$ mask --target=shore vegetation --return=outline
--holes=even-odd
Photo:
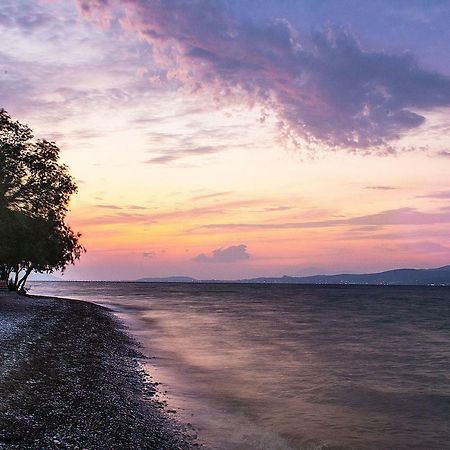
[[[31,272],[50,273],[58,270],[63,271],[69,264],[73,264],[85,250],[80,241],[81,234],[72,230],[66,222],[66,217],[71,196],[77,191],[77,186],[66,165],[60,163],[60,150],[54,142],[43,139],[35,139],[32,130],[26,125],[12,119],[6,111],[1,108],[0,113],[0,284],[8,284],[10,289],[21,292],[25,291],[25,284]]]

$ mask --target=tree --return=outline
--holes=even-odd
[[[5,282],[10,279],[10,276],[20,263],[23,255],[24,255],[24,245],[27,241],[27,224],[28,218],[21,213],[4,209],[0,213],[0,279]]]
[[[5,110],[0,110],[0,280],[10,280],[13,288],[17,290],[23,290],[26,280],[32,271],[51,273],[55,270],[64,270],[68,264],[73,264],[85,250],[79,242],[80,234],[73,231],[65,222],[70,197],[76,192],[77,187],[66,166],[60,163],[59,158],[60,151],[54,142],[43,140],[33,140],[33,133],[29,127],[12,120]]]
[[[33,141],[33,135],[30,128],[12,120],[5,110],[0,110],[0,208],[6,208],[21,211],[32,217],[45,217],[52,215],[62,219],[66,216],[70,196],[76,192],[77,187],[66,166],[59,162],[59,149],[54,142],[43,140]]]

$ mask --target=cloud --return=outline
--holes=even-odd
[[[123,212],[118,213],[104,216],[85,217],[77,219],[71,219],[79,226],[83,225],[94,226],[101,226],[122,224],[137,223],[150,224],[155,223],[151,216],[142,214],[134,214]]]
[[[147,251],[149,252],[144,252],[143,255],[144,258],[152,258],[154,257],[156,253],[152,251]]]
[[[259,199],[249,199],[235,200],[223,202],[216,202],[212,205],[186,209],[178,209],[155,213],[148,212],[145,207],[145,213],[119,211],[126,209],[113,205],[102,205],[104,209],[111,208],[118,211],[116,212],[111,211],[110,215],[103,215],[92,217],[84,217],[76,221],[77,225],[104,225],[134,223],[151,224],[163,221],[166,223],[182,223],[189,219],[193,219],[198,220],[200,217],[221,215],[242,209],[267,203],[268,199],[263,198]],[[134,210],[139,210],[142,208],[132,208],[128,207],[127,209]]]
[[[148,208],[138,205],[128,205],[127,204],[126,209],[139,210],[147,210]]]
[[[136,109],[136,105],[145,103],[147,111],[154,115],[156,93],[148,83],[149,61],[143,62],[141,50],[148,54],[147,44],[137,39],[133,43],[105,30],[95,30],[90,23],[80,20],[78,10],[69,2],[57,2],[17,0],[1,0],[0,5],[0,32],[2,36],[0,82],[0,95],[2,106],[14,115],[32,124],[38,136],[45,129],[45,136],[57,140],[60,145],[65,141],[72,143],[78,140],[78,146],[84,141],[108,134],[108,129],[104,130],[91,120],[90,112],[105,109],[122,110],[131,104]],[[67,118],[76,118],[69,128],[64,125]],[[51,131],[57,128],[65,131],[59,134]],[[97,129],[84,129],[85,124]],[[77,121],[84,116],[84,122]]]
[[[94,206],[97,208],[101,209],[116,210],[122,210],[126,209],[131,210],[147,210],[148,208],[142,206],[130,204],[130,205],[121,206],[112,204],[95,204]]]
[[[103,209],[107,209],[120,210],[123,208],[121,207],[116,205],[108,204],[96,204],[95,207]]]
[[[428,212],[421,212],[414,208],[405,207],[392,210],[388,210],[373,214],[342,219],[334,219],[319,221],[276,223],[227,223],[207,224],[199,227],[209,229],[226,229],[230,230],[235,229],[307,229],[336,227],[348,225],[369,226],[402,225],[421,225],[450,223],[450,210],[436,213]]]
[[[13,2],[4,1],[1,7],[0,14],[0,26],[8,28],[16,28],[24,30],[29,33],[41,29],[45,29],[50,25],[54,25],[54,17],[43,10],[40,9],[35,5],[29,3],[25,9],[24,5],[17,1]]]
[[[211,257],[203,253],[198,255],[192,259],[193,261],[202,262],[224,263],[228,263],[246,260],[250,259],[250,255],[247,251],[247,246],[243,244],[230,247],[217,249],[213,251]]]
[[[215,153],[221,150],[221,147],[200,146],[198,147],[189,148],[181,149],[175,149],[170,151],[170,153],[161,155],[150,159],[145,162],[148,164],[169,164],[182,158],[189,156],[196,156]]]
[[[214,127],[208,126],[201,122],[196,120],[194,115],[199,111],[188,106],[183,108],[179,113],[183,118],[190,117],[190,121],[188,124],[190,131],[181,133],[163,133],[151,131],[148,135],[148,142],[151,147],[151,154],[158,154],[145,162],[149,164],[170,164],[184,158],[214,154],[224,150],[232,150],[253,147],[252,143],[243,141],[242,137],[245,131],[242,125],[229,125],[223,124]],[[206,106],[203,112],[207,112],[210,107]],[[225,139],[228,143],[226,146],[222,144]],[[178,112],[177,114],[172,117],[178,116]]]
[[[421,253],[448,253],[450,250],[450,248],[439,243],[434,242],[430,241],[421,241],[417,242],[399,244],[397,247],[398,250],[405,251],[409,251]]]
[[[162,155],[157,157],[156,157],[146,161],[147,164],[168,164],[180,158],[175,155]]]
[[[191,197],[190,201],[208,200],[208,199],[220,197],[225,196],[231,193],[231,191],[223,191],[225,192],[220,192],[205,194],[195,196]]]
[[[72,135],[81,140],[88,140],[93,139],[104,136],[106,134],[103,132],[98,130],[92,129],[79,129],[72,132]]]
[[[353,228],[350,231],[350,232],[355,233],[365,233],[369,232],[370,233],[382,230],[382,226],[378,225],[368,225],[364,226]],[[359,236],[358,239],[360,238]]]
[[[439,152],[438,151],[437,156],[439,156],[445,158],[450,158],[450,151],[444,150]]]
[[[291,210],[293,206],[281,205],[279,206],[268,207],[263,210],[266,212],[275,212]]]
[[[195,0],[130,0],[123,2],[112,0],[78,0],[82,14],[104,21],[119,16],[119,21],[126,29],[134,31],[143,39],[152,45],[155,61],[165,68],[165,78],[169,80],[178,79],[194,91],[206,90],[211,92],[211,97],[233,102],[245,102],[251,106],[258,104],[276,112],[280,121],[280,130],[288,135],[328,145],[356,149],[367,149],[374,146],[387,146],[389,142],[424,123],[426,112],[434,108],[450,106],[450,78],[422,68],[410,53],[392,54],[363,48],[350,32],[340,29],[328,29],[315,33],[308,39],[300,39],[294,27],[284,18],[262,23],[239,20],[225,1]],[[170,162],[164,159],[155,162]]]
[[[378,185],[375,185],[373,186],[366,186],[365,189],[374,190],[394,190],[398,188],[391,186]]]
[[[440,191],[432,192],[427,194],[416,196],[419,198],[441,199],[450,199],[450,190],[446,191]]]

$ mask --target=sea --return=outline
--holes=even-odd
[[[85,300],[111,308],[141,343],[148,358],[143,365],[154,381],[160,383],[161,400],[167,402],[167,408],[206,448],[222,450],[355,449],[450,449],[450,287],[345,286],[261,284],[143,283],[106,282],[31,282],[31,294],[46,295]]]

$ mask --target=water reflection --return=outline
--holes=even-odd
[[[92,300],[120,311],[150,354],[149,372],[164,383],[171,407],[177,409],[184,422],[192,422],[199,430],[200,436],[216,449],[377,448],[446,448],[450,439],[448,423],[450,417],[449,308],[450,288],[261,286],[238,285],[189,285],[110,283],[37,283],[32,292]]]

